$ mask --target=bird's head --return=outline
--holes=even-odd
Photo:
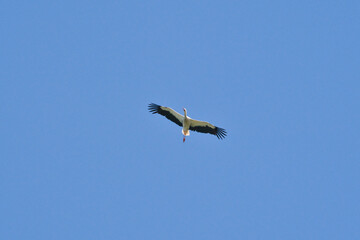
[[[183,108],[184,112],[188,111],[186,109],[186,108]]]

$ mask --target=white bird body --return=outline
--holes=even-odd
[[[183,125],[182,134],[186,136],[189,136],[190,134],[189,128],[190,126],[190,120],[186,118],[184,118]]]
[[[189,118],[186,114],[186,110],[184,107],[184,112],[183,123],[182,121],[183,125],[182,134],[184,135],[183,142],[185,142],[185,137],[190,135],[190,131],[189,130],[191,123],[191,118]]]
[[[184,135],[183,142],[185,142],[185,137],[190,135],[190,131],[189,130],[195,131],[203,133],[209,133],[214,135],[218,137],[218,139],[223,139],[226,135],[227,134],[225,130],[225,129],[220,128],[213,125],[207,122],[195,120],[187,116],[187,112],[185,108],[184,109],[184,116],[183,116],[172,109],[167,107],[165,107],[155,104],[151,103],[153,104],[149,104],[149,111],[154,114],[157,113],[164,116],[178,125],[182,127],[182,134]]]

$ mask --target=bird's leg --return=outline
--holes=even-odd
[[[183,142],[185,142],[185,135],[183,138]]]

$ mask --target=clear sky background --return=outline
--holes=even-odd
[[[360,239],[360,15],[359,1],[71,1],[2,1],[0,5],[0,195],[0,239],[277,239]],[[193,133],[182,143],[181,128],[159,115],[151,115],[146,108],[150,102],[170,107],[179,112],[186,106],[189,117],[208,121],[227,130],[229,136],[221,142],[213,135]]]

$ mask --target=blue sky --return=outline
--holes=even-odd
[[[21,1],[7,1],[0,4],[0,103],[1,158],[0,165],[0,239],[358,239],[360,235],[360,153],[359,148],[360,90],[360,3],[356,1],[331,1]],[[228,136],[223,142],[211,135],[194,133],[182,144],[181,128],[159,115],[152,115],[146,110],[150,102],[174,108],[178,113],[185,107],[192,118],[208,121],[227,130]]]

